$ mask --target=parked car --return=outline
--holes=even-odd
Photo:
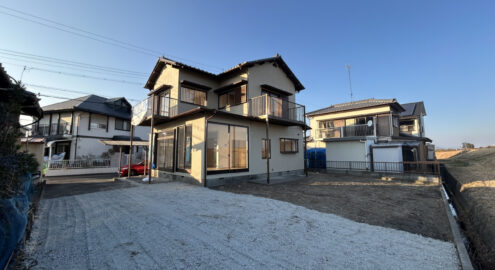
[[[146,169],[146,173],[148,170],[148,166],[143,163],[145,162],[139,162],[141,163],[131,165],[131,175],[144,175]],[[120,171],[120,176],[127,176],[128,174],[128,165],[126,165],[122,167]]]

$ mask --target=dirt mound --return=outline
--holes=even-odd
[[[491,270],[495,265],[495,166],[495,148],[486,148],[460,154],[450,159],[444,161],[447,168],[450,173],[459,183],[459,193],[465,205],[461,209],[460,214],[466,224],[469,237],[473,242],[479,255],[482,259],[484,266]]]
[[[436,159],[439,160],[443,160],[448,159],[461,153],[463,151],[461,150],[436,150],[435,153]]]

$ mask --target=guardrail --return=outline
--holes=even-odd
[[[95,168],[101,168],[110,167],[111,165],[111,160],[109,159],[91,159],[87,160],[65,160],[49,161],[46,163],[46,167],[50,170],[63,169],[72,169]]]
[[[326,161],[326,168],[329,169],[356,171],[382,172],[391,173],[404,173],[427,174],[440,175],[440,163],[436,161],[415,161],[393,162],[379,162],[357,161]]]

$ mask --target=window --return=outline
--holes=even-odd
[[[90,114],[90,129],[96,128],[101,129],[106,129],[107,127],[107,117],[103,115],[95,114]]]
[[[198,105],[202,106],[206,106],[206,92],[193,89],[185,87],[181,87],[181,101]]]
[[[189,171],[191,168],[191,159],[192,137],[192,125],[187,125],[178,128],[177,143],[177,169],[182,170]]]
[[[173,171],[174,167],[174,149],[175,133],[173,129],[157,134],[156,145],[156,162],[158,170]]]
[[[270,139],[262,139],[262,159],[270,159],[271,157],[271,143]]]
[[[283,153],[297,153],[298,151],[298,139],[291,139],[281,138],[280,141],[280,152]]]
[[[237,87],[236,87],[224,93],[219,95],[219,108],[223,108],[227,106],[232,106],[247,102],[247,87],[246,85],[242,85]]]
[[[129,131],[130,129],[130,122],[127,120],[120,119],[116,118],[115,121],[115,128],[116,130],[120,130]]]
[[[207,169],[208,173],[231,172],[248,169],[248,128],[244,127],[224,124],[208,123],[207,140]]]

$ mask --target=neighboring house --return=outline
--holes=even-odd
[[[54,155],[58,155],[65,153],[64,160],[88,159],[96,159],[101,158],[103,154],[113,147],[102,144],[98,139],[110,139],[123,136],[130,137],[130,130],[131,106],[125,98],[111,98],[109,99],[95,95],[90,95],[73,99],[43,107],[44,115],[37,124],[33,126],[31,137],[45,139],[45,156],[50,158]],[[134,137],[147,139],[149,135],[149,128],[137,127],[134,133]]]
[[[424,137],[423,116],[426,115],[423,102],[405,104],[405,108],[394,99],[371,99],[338,104],[322,109],[307,113],[307,117],[310,119],[311,137],[308,147],[326,147],[326,154],[327,166],[350,166],[348,161],[356,162],[353,166],[364,166],[368,167],[373,162],[427,161],[428,157],[428,149],[426,143],[432,141],[428,138]]]
[[[425,137],[424,124],[424,116],[426,116],[426,112],[425,107],[423,101],[419,101],[421,102],[417,102],[402,104],[400,105],[406,110],[402,112],[401,111],[399,120],[400,128],[401,133],[407,134],[419,137]]]
[[[278,55],[274,57],[253,61],[245,62],[219,74],[214,74],[163,57],[158,60],[145,86],[150,92],[150,97],[134,108],[136,125],[153,125],[154,136],[152,142],[154,171],[152,175],[162,177],[182,178],[207,186],[211,186],[244,179],[267,181],[269,177],[284,174],[299,174],[304,172],[304,137],[306,126],[304,119],[305,107],[295,103],[295,95],[304,88],[282,58]],[[151,114],[152,103],[155,108]]]

